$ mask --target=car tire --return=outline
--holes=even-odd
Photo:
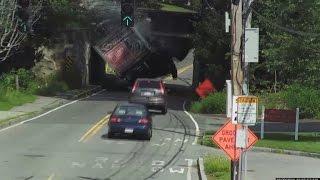
[[[113,134],[110,132],[108,132],[107,135],[108,138],[113,138]]]
[[[166,114],[167,112],[167,107],[163,107],[161,110],[162,115],[163,114]]]
[[[151,139],[152,135],[152,130],[153,129],[149,128],[145,136],[145,140],[149,140],[148,141]]]

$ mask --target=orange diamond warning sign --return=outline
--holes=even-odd
[[[239,158],[242,151],[241,148],[236,148],[236,128],[239,129],[241,125],[238,125],[232,124],[231,120],[229,120],[212,136],[212,140],[223,150],[224,150],[226,154],[230,157],[232,161],[237,161]],[[249,149],[252,145],[256,143],[258,139],[254,133],[249,129],[248,130],[248,135],[247,148],[245,149]]]

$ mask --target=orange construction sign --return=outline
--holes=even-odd
[[[202,98],[205,98],[207,96],[211,93],[215,91],[215,88],[211,81],[208,79],[206,79],[201,83],[200,84],[196,89],[196,93]]]
[[[237,161],[242,153],[242,149],[240,148],[236,148],[236,127],[237,129],[241,128],[240,125],[235,125],[229,120],[212,136],[212,140],[229,156],[232,161]],[[256,143],[258,139],[256,135],[249,129],[248,130],[248,135],[247,148],[245,149],[249,149],[252,145]]]

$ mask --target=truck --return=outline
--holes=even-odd
[[[151,47],[147,41],[136,29],[132,28],[133,29],[125,29],[118,31],[97,43],[94,48],[103,59],[108,67],[112,68],[116,76],[120,78],[125,78],[129,80],[133,79],[132,75],[134,71],[138,71],[146,68],[144,61],[147,56],[151,54]]]

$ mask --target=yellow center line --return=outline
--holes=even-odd
[[[178,75],[184,72],[194,66],[192,65],[194,64],[190,64],[190,65],[184,67],[180,69],[179,69],[177,73]],[[164,80],[169,80],[170,79],[170,75],[169,75],[165,77]]]
[[[48,178],[48,180],[53,180],[53,179],[55,175],[53,172]]]
[[[87,141],[98,132],[104,127],[107,122],[108,124],[109,119],[107,117],[103,122],[96,127],[93,132],[88,135],[87,138],[85,138],[83,142],[86,142]]]
[[[103,122],[108,121],[108,119],[110,116],[110,114],[109,114],[100,120],[89,129],[88,129],[84,135],[80,138],[78,142],[83,142],[86,138],[90,136],[90,134],[94,132],[97,127],[98,129],[99,125],[104,124],[106,124]]]

